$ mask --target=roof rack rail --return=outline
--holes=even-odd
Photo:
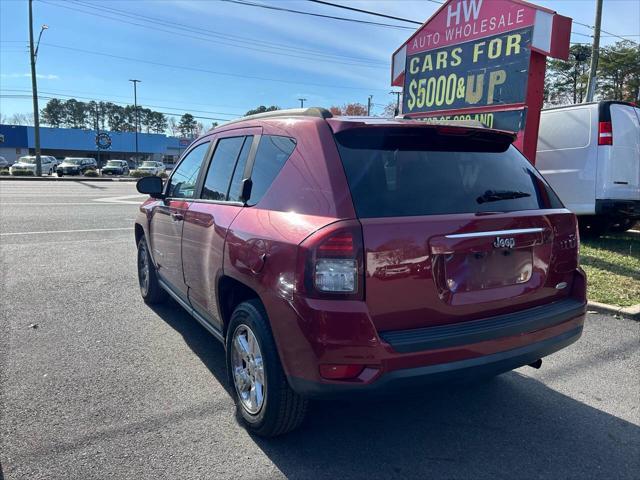
[[[326,109],[318,107],[310,107],[306,108],[288,109],[270,111],[246,116],[226,122],[223,126],[225,126],[239,122],[248,120],[273,118],[282,117],[303,116],[321,118],[325,119],[333,117],[332,113]]]

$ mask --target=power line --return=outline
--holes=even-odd
[[[65,90],[56,88],[55,91],[50,89],[48,93],[56,95],[57,94],[61,95],[72,94],[74,95],[83,94],[95,96],[105,95],[110,98],[121,98],[130,99],[131,95],[121,95],[103,92],[99,93],[89,91],[71,90]],[[176,104],[185,105],[211,106],[211,103],[202,103],[182,101],[177,99],[171,99],[178,103]],[[200,111],[200,112],[234,116],[243,114],[233,112],[233,113],[222,112]],[[21,92],[25,90],[8,87],[9,88],[0,88],[0,90],[9,91],[16,91]],[[144,96],[149,101],[163,101],[167,99],[163,99],[153,98]],[[162,108],[175,109],[171,107],[158,107]],[[218,105],[221,107],[228,107],[224,105]],[[178,110],[182,110],[185,108],[181,108]],[[229,108],[235,108],[234,106]]]
[[[261,40],[238,40],[231,38],[226,40],[213,39],[208,37],[224,37],[224,35],[176,25],[169,22],[153,20],[143,16],[129,14],[123,11],[97,6],[87,6],[78,2],[73,2],[74,5],[106,12],[112,15],[118,15],[136,19],[138,21],[132,21],[99,13],[84,10],[64,4],[53,3],[47,0],[38,0],[43,3],[89,15],[118,22],[162,32],[177,36],[223,45],[246,49],[263,53],[307,60],[321,61],[330,63],[357,66],[368,68],[386,68],[389,64],[369,59],[346,61],[335,58],[340,56],[314,51],[309,51],[310,55],[304,55],[305,49],[298,50],[293,47],[271,47]],[[196,35],[191,35],[173,30],[188,31]],[[155,26],[145,25],[139,21],[150,23]],[[289,52],[281,51],[288,48]],[[165,29],[170,28],[174,30]]]
[[[111,7],[106,7],[85,2],[78,0],[72,0],[74,4],[88,8],[104,11],[111,14],[115,14],[137,20],[145,21],[152,24],[166,26],[178,30],[184,30],[200,35],[204,35],[229,41],[248,45],[253,47],[257,44],[263,47],[281,49],[292,51],[297,54],[304,52],[314,55],[315,60],[318,55],[328,57],[359,61],[379,65],[388,65],[374,59],[322,52],[318,50],[296,47],[278,42],[268,41],[261,39],[220,32],[200,27],[196,27],[173,21],[168,21],[157,17],[153,17]],[[76,11],[92,15],[96,14],[80,10]],[[231,43],[222,43],[226,45],[238,46]],[[109,18],[119,21],[120,19]]]
[[[363,87],[356,87],[296,81],[248,75],[238,74],[182,65],[170,64],[152,61],[139,58],[130,57],[89,50],[43,42],[42,44],[49,47],[62,49],[79,52],[87,54],[101,56],[139,63],[142,63],[176,69],[193,71],[215,75],[246,79],[258,80],[271,82],[332,88],[356,90],[366,90],[387,91],[380,89],[374,89]]]
[[[41,93],[51,95],[57,95],[61,97],[85,99],[88,100],[98,100],[124,105],[130,105],[130,103],[103,99],[100,99],[96,97],[89,97],[74,95],[69,95],[54,91],[41,91]],[[240,113],[228,113],[211,111],[188,109],[189,112],[201,113],[228,116],[234,118],[244,115]],[[185,112],[185,108],[178,108],[161,105],[154,105],[145,103],[146,107],[153,108],[158,108],[170,110],[175,110]],[[12,89],[0,88],[0,91],[9,92],[21,92],[28,93],[28,90],[18,89]],[[171,115],[176,115],[175,113]]]
[[[419,25],[422,25],[422,22],[419,22],[412,20],[400,17],[393,16],[371,11],[347,6],[333,3],[322,0],[306,0],[313,3],[325,5],[366,14],[390,19],[402,21]]]
[[[23,99],[28,100],[32,100],[32,95],[20,94],[0,94],[0,98]],[[232,120],[228,118],[219,118],[203,116],[196,115],[192,115],[194,118],[217,121],[226,122]],[[38,99],[45,99],[49,100],[59,98],[46,95],[42,95],[38,94]],[[179,114],[159,111],[157,112],[169,116],[180,116]],[[124,102],[110,102],[117,104],[121,104]],[[74,97],[76,98],[80,98],[89,99],[84,97]]]
[[[350,10],[381,17],[389,18],[393,18],[399,21],[403,21],[409,23],[422,25],[422,22],[418,22],[413,20],[396,17],[392,17],[381,13],[368,10],[358,9],[322,0],[306,0],[314,3],[318,3],[337,8]],[[628,39],[623,36],[603,30],[600,31],[614,37],[624,40],[628,40],[637,43],[635,41]],[[593,26],[571,19],[573,23],[586,27],[593,30]],[[443,1],[433,0],[426,0],[440,5],[444,3]],[[590,35],[572,31],[571,33],[591,37]],[[225,0],[228,1],[237,1],[235,0]],[[637,36],[635,35],[626,35],[629,36]]]
[[[399,25],[388,24],[384,23],[361,20],[350,18],[327,15],[304,11],[297,10],[258,3],[242,0],[219,0],[222,1],[247,6],[262,8],[272,10],[280,11],[317,17],[350,22],[391,28],[413,30],[411,27],[406,27]]]

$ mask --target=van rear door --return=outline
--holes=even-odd
[[[640,200],[640,109],[630,104],[604,102],[600,114],[600,131],[610,128],[611,133],[610,142],[600,138],[598,150],[598,177],[596,199],[631,200]],[[606,126],[608,121],[611,127]],[[607,145],[602,143],[612,143]]]

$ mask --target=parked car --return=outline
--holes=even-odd
[[[71,175],[83,175],[88,170],[93,170],[97,169],[97,164],[96,160],[92,158],[74,157],[66,157],[56,170],[58,176]]]
[[[36,156],[22,156],[10,168],[10,175],[18,175],[25,172],[32,172],[34,176],[36,173]],[[55,170],[55,158],[51,156],[41,155],[41,172],[44,174],[52,175]]]
[[[630,103],[613,101],[573,105],[542,110],[536,160],[537,167],[570,210],[578,215],[584,233],[598,235],[610,230],[627,230],[640,218],[640,108]]]
[[[333,117],[329,111],[314,108],[255,115],[219,127],[196,140],[187,150],[167,181],[152,176],[138,180],[138,191],[151,197],[141,205],[135,224],[139,286],[143,299],[151,305],[170,295],[226,347],[226,361],[240,416],[249,430],[263,436],[279,435],[298,427],[306,412],[308,399],[426,388],[431,382],[496,375],[527,364],[539,368],[540,359],[576,341],[581,336],[586,304],[586,277],[578,263],[577,222],[535,168],[511,145],[514,135],[490,129],[428,124],[418,121]]]
[[[108,160],[106,164],[101,171],[103,175],[129,175],[130,172],[127,160]]]
[[[151,175],[159,175],[165,171],[165,168],[163,162],[149,161],[144,161],[141,165],[137,170]]]
[[[2,156],[0,156],[0,168],[5,169],[9,168],[10,165],[8,161]]]

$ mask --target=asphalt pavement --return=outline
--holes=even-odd
[[[140,198],[133,185],[115,182],[0,182],[0,479],[92,479],[115,478],[147,479],[170,478],[199,479],[394,479],[541,479],[640,478],[640,322],[590,313],[581,341],[545,359],[540,371],[526,367],[481,384],[441,387],[376,401],[338,401],[314,403],[303,429],[283,437],[267,440],[251,437],[238,423],[226,378],[222,346],[173,302],[153,309],[142,303],[137,286],[132,224]]]

